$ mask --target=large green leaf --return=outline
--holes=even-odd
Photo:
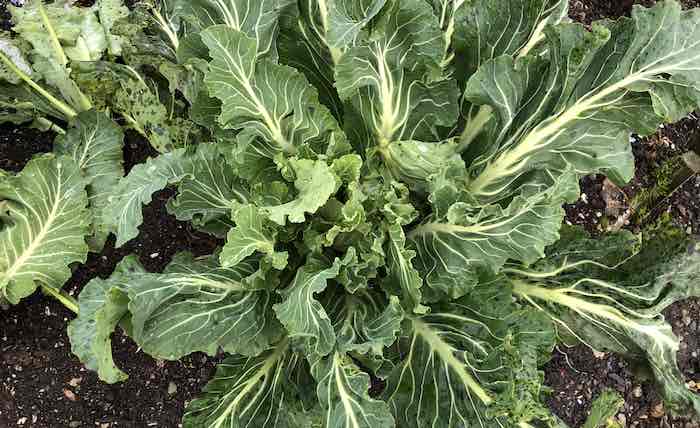
[[[193,219],[197,225],[204,225],[211,221],[227,216],[236,204],[245,203],[249,194],[240,181],[236,179],[231,168],[226,166],[224,158],[214,144],[199,144],[196,149],[179,149],[148,159],[145,163],[134,166],[128,175],[121,179],[109,199],[109,205],[105,211],[105,216],[101,221],[117,235],[116,246],[119,247],[138,235],[138,227],[143,222],[142,206],[150,202],[153,194],[171,184],[180,184],[180,194],[176,199],[168,204],[168,209],[182,220]]]
[[[511,306],[508,316],[496,320],[485,318],[478,312],[489,302],[484,300],[469,300],[477,310],[462,302],[435,308],[433,313],[411,320],[401,349],[406,358],[391,372],[384,395],[390,405],[398,426],[415,427],[431,426],[438,427],[487,427],[512,426],[548,418],[546,409],[539,401],[542,379],[536,368],[538,363],[544,360],[543,354],[551,352],[554,342],[554,335],[551,327],[543,317],[538,317],[532,312],[517,312]]]
[[[173,5],[177,11],[192,27],[191,31],[199,32],[211,26],[220,24],[243,33],[256,40],[258,55],[264,55],[274,50],[274,44],[277,28],[277,24],[280,5],[280,0],[261,0],[257,1],[239,0],[176,0]]]
[[[228,218],[232,210],[240,204],[247,203],[250,197],[247,187],[236,175],[236,170],[227,162],[223,153],[226,146],[211,144],[202,144],[197,147],[196,153],[190,157],[191,167],[191,173],[183,177],[178,186],[178,196],[167,203],[168,212],[175,215],[181,221],[191,221],[198,226],[202,226]]]
[[[555,321],[561,338],[568,343],[582,342],[594,349],[624,353],[642,361],[646,360],[654,373],[669,408],[677,412],[700,411],[700,399],[686,388],[684,378],[675,359],[680,345],[669,324],[664,321],[661,311],[675,300],[700,294],[700,253],[694,245],[689,253],[684,246],[669,252],[658,251],[664,245],[653,241],[645,245],[637,255],[620,259],[630,245],[629,236],[623,234],[600,241],[569,234],[577,239],[561,242],[551,251],[551,257],[555,262],[533,269],[510,269],[515,295],[548,315]],[[649,278],[648,272],[653,272],[658,276]]]
[[[304,146],[323,153],[330,142],[345,137],[328,109],[319,103],[316,89],[297,71],[287,66],[276,64],[269,59],[260,59],[259,42],[243,33],[222,25],[211,26],[200,34],[213,60],[204,80],[211,94],[223,103],[219,121],[225,128],[241,130],[240,139],[253,145],[255,150],[266,156],[272,157],[279,152],[295,154]]]
[[[317,392],[320,401],[325,410],[325,419],[324,428],[395,428],[395,423],[386,402],[371,398],[368,393],[370,382],[370,377],[358,367],[349,356],[339,352],[335,352],[324,358],[320,358],[313,362],[311,370],[318,383]]]
[[[143,164],[135,165],[126,177],[122,178],[109,199],[109,205],[105,211],[105,216],[99,221],[117,235],[116,246],[120,247],[138,235],[138,228],[143,221],[142,206],[150,202],[154,193],[165,188],[169,184],[173,184],[182,180],[190,171],[190,166],[185,149],[180,149],[164,154],[154,158],[150,158]]]
[[[469,203],[457,202],[450,206],[443,219],[427,222],[411,230],[407,236],[416,248],[417,256],[413,263],[424,276],[427,287],[423,288],[424,300],[433,301],[446,297],[457,298],[467,293],[476,283],[480,275],[498,271],[508,259],[531,263],[544,256],[544,248],[558,239],[558,232],[565,213],[561,204],[578,196],[578,183],[570,177],[574,175],[572,171],[560,179],[556,186],[544,192],[514,198],[506,208],[496,205],[491,205],[475,210]]]
[[[549,25],[555,25],[566,19],[568,10],[568,2],[563,0],[475,0],[470,2],[458,1],[449,10],[451,0],[433,0],[434,3],[441,3],[441,7],[453,13],[447,15],[453,22],[456,49],[459,62],[465,63],[472,74],[478,67],[487,61],[502,55],[521,56],[531,52],[537,44],[543,42],[545,37],[544,30]],[[456,13],[451,11],[457,9]]]
[[[0,230],[0,296],[15,304],[36,290],[38,283],[59,290],[71,275],[70,264],[85,261],[88,250],[85,237],[90,234],[91,217],[88,208],[88,199],[85,189],[87,182],[83,177],[79,167],[70,157],[49,155],[42,155],[31,160],[17,176],[0,176],[0,219],[2,223]]]
[[[664,1],[649,9],[635,8],[632,19],[622,19],[615,24],[597,25],[589,33],[581,25],[567,24],[546,30],[549,62],[540,57],[515,60],[509,56],[497,58],[486,63],[469,81],[465,96],[471,103],[488,105],[498,112],[498,121],[492,122],[482,151],[471,166],[473,178],[468,188],[479,201],[489,202],[509,197],[524,184],[546,187],[567,168],[572,166],[580,175],[603,171],[622,184],[633,176],[634,166],[629,141],[630,133],[651,134],[660,122],[678,120],[700,104],[700,58],[697,54],[700,14],[696,11],[683,12],[676,1]]]
[[[377,24],[377,32],[368,39],[360,41],[342,56],[336,67],[336,86],[341,99],[350,103],[351,107],[346,113],[346,129],[356,145],[361,147],[378,145],[383,148],[395,141],[418,139],[433,141],[437,139],[436,128],[452,126],[458,117],[457,87],[455,81],[445,80],[427,83],[427,73],[438,65],[443,44],[441,30],[430,6],[422,0],[408,0],[392,3]]]
[[[252,427],[295,428],[318,428],[322,426],[320,411],[310,405],[304,406],[313,391],[309,381],[311,377],[304,359],[289,350],[289,340],[282,340],[275,348],[257,357],[249,358],[238,356],[231,356],[218,365],[216,374],[203,390],[203,396],[194,400],[187,406],[183,421],[184,428]]]
[[[99,219],[93,222],[93,236],[90,243],[93,249],[98,251],[102,248],[110,232],[104,223],[98,220],[105,217],[105,210],[108,204],[110,196],[115,189],[120,179],[124,176],[123,164],[123,132],[119,126],[103,113],[92,110],[87,112],[80,113],[66,135],[59,136],[54,143],[54,152],[60,155],[66,155],[72,157],[81,169],[88,181],[87,190],[93,219]]]
[[[223,268],[206,261],[194,261],[189,257],[180,257],[171,263],[164,274],[144,274],[130,281],[128,290],[133,338],[145,352],[159,358],[175,360],[191,353],[199,351],[214,355],[220,348],[227,352],[251,356],[255,356],[268,349],[281,337],[282,329],[272,313],[272,294],[267,291],[248,291],[244,279],[254,273],[257,267],[254,263],[243,262],[231,268]]]

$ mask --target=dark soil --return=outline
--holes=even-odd
[[[61,305],[38,294],[2,314],[3,333],[0,340],[0,428],[22,425],[35,428],[94,427],[177,427],[183,414],[185,403],[197,394],[213,373],[216,360],[201,354],[195,354],[176,362],[156,361],[140,351],[131,340],[120,334],[113,335],[115,360],[130,377],[125,383],[110,385],[100,381],[94,372],[87,371],[71,352],[65,324],[74,316]]]
[[[603,19],[615,19],[621,16],[629,16],[634,4],[649,7],[655,4],[657,0],[569,0],[570,11],[569,16],[575,21],[587,24]],[[700,6],[700,0],[679,0],[684,8],[691,8]]]

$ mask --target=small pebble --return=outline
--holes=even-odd
[[[168,386],[168,390],[167,391],[169,395],[173,395],[177,393],[177,386],[174,382],[170,382]]]
[[[64,389],[63,391],[63,395],[70,401],[74,402],[77,401],[77,397],[72,391],[68,389]]]
[[[642,390],[641,386],[637,386],[633,389],[632,393],[634,397],[639,398],[642,396]]]
[[[150,254],[150,258],[153,259],[157,258],[159,255],[159,253],[157,252]]]
[[[658,403],[653,407],[651,412],[651,416],[655,418],[660,418],[664,416],[665,414],[663,403]]]

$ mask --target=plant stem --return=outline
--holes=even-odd
[[[77,315],[79,312],[79,306],[76,300],[72,297],[66,294],[59,290],[43,285],[42,284],[41,288],[44,293],[49,295],[55,298],[67,308],[73,312]]]
[[[173,30],[169,23],[165,20],[161,14],[157,9],[153,8],[153,13],[156,19],[163,30],[166,34],[174,48],[176,52],[179,47],[179,41],[178,37]]]
[[[66,67],[68,63],[67,58],[53,27],[50,21],[43,5],[40,1],[37,4],[38,10],[45,28],[46,28],[49,37],[54,50],[58,56],[59,62],[61,66]]]
[[[459,153],[463,152],[481,132],[492,116],[492,108],[487,105],[482,105],[476,115],[472,118],[470,118],[465,128],[460,137],[460,140],[456,150]]]
[[[7,57],[0,51],[0,60],[13,72],[33,89],[45,98],[69,119],[77,116],[77,112],[66,104],[59,100],[35,82],[25,73],[21,70]]]
[[[38,123],[46,127],[46,130],[53,131],[61,135],[65,135],[66,131],[58,125],[52,121],[46,118],[42,117],[38,117],[36,120]]]

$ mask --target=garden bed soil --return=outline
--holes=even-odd
[[[120,333],[114,335],[114,360],[131,376],[125,383],[110,385],[100,382],[94,373],[86,371],[70,350],[65,326],[74,316],[58,303],[38,293],[20,304],[0,313],[0,427],[24,426],[36,428],[77,427],[177,427],[187,401],[195,397],[213,373],[215,364],[220,358],[196,354],[177,362],[157,361],[140,352],[132,341]],[[664,410],[652,385],[637,375],[629,363],[612,354],[595,354],[583,346],[570,349],[560,348],[544,368],[546,384],[553,389],[547,402],[555,413],[574,428],[580,426],[589,411],[591,402],[604,387],[611,387],[625,396],[625,405],[618,418],[629,427],[699,428],[697,419],[673,418]],[[152,202],[144,208],[144,222],[137,237],[118,250],[111,240],[101,254],[90,254],[86,263],[77,267],[65,290],[75,296],[89,280],[96,277],[106,278],[125,254],[136,253],[148,271],[161,271],[177,251],[208,254],[222,242],[198,232],[167,214],[165,203],[174,190],[168,189],[156,194]],[[692,133],[700,129],[697,118],[661,129],[653,138],[634,138],[633,146],[638,165],[634,181],[611,198],[608,184],[602,176],[582,179],[582,189],[586,196],[576,203],[566,207],[568,222],[584,225],[591,233],[600,233],[625,210],[625,205],[639,190],[654,185],[655,173],[665,161],[687,150]],[[665,315],[682,341],[678,356],[680,367],[691,385],[700,384],[700,300],[693,299],[670,306]],[[2,125],[0,129],[0,168],[18,172],[34,154],[51,151],[53,136],[30,129]],[[658,213],[668,212],[676,223],[690,233],[700,234],[700,177],[686,183],[670,197],[661,201]],[[628,14],[633,2],[649,5],[654,1],[571,0],[571,18],[587,24],[594,20]],[[155,153],[141,140],[129,134],[124,150],[126,170]],[[8,29],[5,11],[0,5],[0,28]],[[700,6],[700,0],[684,0],[685,7]],[[611,210],[613,202],[621,204]]]

